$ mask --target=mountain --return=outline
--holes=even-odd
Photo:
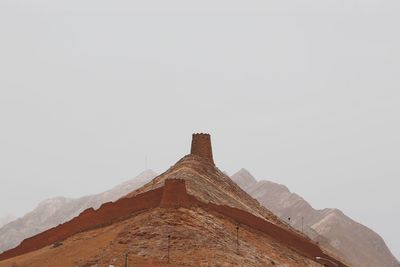
[[[3,217],[0,217],[0,228],[4,225],[16,219],[16,217],[11,214],[8,214]]]
[[[157,174],[150,170],[146,170],[136,177],[125,182],[109,190],[99,194],[89,196],[85,196],[77,199],[58,197],[45,200],[38,205],[35,209],[19,219],[12,221],[0,228],[0,252],[7,250],[16,246],[23,240],[27,238],[63,223],[73,218],[86,209],[92,207],[96,209],[103,203],[116,200],[130,192],[138,188],[154,178]]]
[[[290,225],[305,233],[313,239],[319,242],[323,245],[333,248],[334,252],[355,266],[372,267],[398,267],[399,264],[397,260],[392,254],[381,237],[376,233],[362,224],[356,222],[337,209],[330,209],[316,210],[306,201],[298,195],[289,191],[289,189],[283,185],[263,180],[258,182],[246,169],[242,169],[230,177],[234,181],[253,197],[259,201],[262,205],[269,209],[282,219],[287,221],[290,216]]]
[[[321,249],[318,244],[280,219],[250,196],[215,166],[212,157],[210,138],[207,134],[195,134],[193,137],[191,154],[185,156],[169,169],[145,185],[114,202],[106,203],[96,210],[89,208],[73,219],[23,241],[19,246],[0,255],[0,267],[12,264],[23,266],[123,266],[125,261],[134,266],[281,266],[321,266],[321,264],[348,266],[329,253]]]

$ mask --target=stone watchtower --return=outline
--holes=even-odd
[[[196,155],[208,160],[209,161],[214,165],[212,150],[211,142],[211,138],[209,134],[203,133],[196,133],[192,135],[191,154]]]

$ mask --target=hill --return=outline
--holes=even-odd
[[[398,267],[399,264],[397,260],[392,254],[382,238],[376,233],[362,224],[356,222],[337,209],[331,209],[315,210],[310,204],[297,194],[290,192],[286,186],[263,180],[257,181],[246,169],[242,169],[233,175],[232,179],[248,193],[257,200],[264,206],[273,212],[283,220],[287,221],[290,216],[290,225],[306,234],[316,241],[332,250],[347,261],[355,266],[372,267]]]
[[[135,263],[150,266],[164,265],[169,261],[176,266],[226,265],[249,266],[317,266],[321,263],[347,265],[319,247],[317,243],[313,241],[281,220],[251,197],[215,166],[212,160],[211,144],[207,145],[208,134],[193,135],[192,152],[183,158],[167,171],[137,190],[114,202],[105,203],[98,210],[90,209],[86,210],[77,217],[63,224],[23,241],[19,246],[0,255],[1,265],[13,263],[35,266],[54,266],[54,255],[58,251],[57,261],[59,266],[65,262],[66,266],[97,266],[103,264],[116,264],[126,252],[131,256]],[[76,261],[71,265],[71,259]]]

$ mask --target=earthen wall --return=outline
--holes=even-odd
[[[106,203],[97,210],[92,209],[87,209],[78,216],[70,221],[23,241],[19,246],[15,248],[0,254],[0,261],[39,249],[57,242],[61,242],[67,238],[81,232],[108,225],[128,218],[137,212],[158,207],[159,206],[169,208],[198,206],[204,209],[216,212],[230,218],[240,225],[244,225],[262,232],[268,235],[275,240],[287,246],[296,251],[300,254],[312,260],[317,256],[332,260],[342,266],[347,266],[323,252],[318,245],[307,238],[295,232],[290,231],[245,211],[227,206],[210,203],[205,203],[188,194],[186,188],[185,181],[177,179],[170,179],[165,181],[164,187],[146,192],[131,198],[123,198],[115,202]]]

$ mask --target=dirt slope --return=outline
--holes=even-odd
[[[23,241],[18,247],[0,254],[0,267],[9,264],[28,266],[105,266],[111,265],[122,266],[124,254],[129,252],[132,261],[137,265],[150,266],[159,266],[169,262],[177,266],[319,266],[317,258],[321,257],[344,267],[348,266],[320,248],[316,243],[281,220],[251,197],[215,166],[212,157],[210,138],[209,134],[194,134],[192,145],[192,154],[184,157],[167,171],[137,190],[114,202],[105,203],[98,210],[88,209],[72,220]]]
[[[42,201],[35,209],[22,217],[11,221],[0,228],[0,252],[10,249],[18,245],[21,241],[72,219],[86,209],[92,207],[96,209],[102,204],[110,201],[114,201],[143,185],[158,175],[150,170],[146,170],[136,177],[120,184],[109,190],[95,195],[90,195],[75,199],[60,197],[53,198]]]
[[[83,267],[96,266],[123,266],[125,253],[129,252],[129,260],[130,266],[283,266],[320,266],[272,239],[267,235],[261,232],[244,226],[239,229],[239,246],[237,246],[236,231],[236,223],[228,218],[217,213],[207,211],[200,208],[156,208],[115,224],[102,228],[78,234],[64,241],[62,245],[56,248],[51,246],[1,262],[0,267],[10,267],[13,263],[17,266],[38,267],[56,266],[60,267],[79,266]],[[170,265],[167,265],[168,257],[168,234],[170,238]]]

